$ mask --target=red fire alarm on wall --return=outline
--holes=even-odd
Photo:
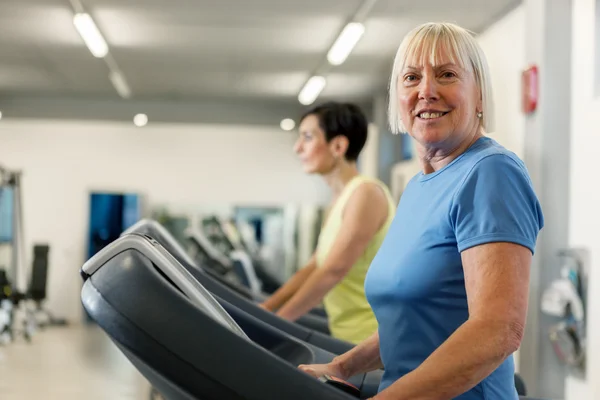
[[[522,76],[522,107],[524,113],[529,114],[535,111],[537,107],[539,93],[538,80],[538,70],[537,66],[532,66],[523,71]]]

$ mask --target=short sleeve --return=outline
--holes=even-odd
[[[478,161],[455,192],[450,212],[450,217],[454,230],[459,252],[478,245],[493,242],[512,242],[526,247],[534,254],[538,234],[544,224],[542,210],[525,167],[507,155],[494,153]]]

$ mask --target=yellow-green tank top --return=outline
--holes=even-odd
[[[396,207],[392,197],[386,185],[377,179],[358,175],[346,184],[337,200],[331,209],[319,236],[316,252],[317,269],[323,264],[331,249],[341,227],[343,211],[348,200],[356,189],[363,183],[370,182],[377,184],[383,189],[388,201],[388,216],[385,222],[369,243],[365,251],[353,265],[343,280],[336,285],[325,297],[323,301],[328,317],[330,330],[333,337],[356,344],[366,339],[377,330],[377,321],[366,298],[364,288],[364,281],[369,267],[383,241],[395,214]]]

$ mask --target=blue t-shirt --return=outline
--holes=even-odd
[[[484,137],[479,139],[465,152],[442,169],[430,174],[419,173],[411,179],[401,198],[395,218],[382,245],[372,263],[365,281],[366,295],[379,323],[380,352],[385,371],[380,387],[380,392],[409,372],[415,369],[452,335],[469,317],[461,253],[468,248],[490,242],[510,242],[522,245],[534,252],[537,236],[544,223],[541,208],[524,164],[519,158],[490,138]],[[518,399],[514,383],[514,362],[511,355],[490,376],[466,393],[456,398],[462,400],[505,400]]]

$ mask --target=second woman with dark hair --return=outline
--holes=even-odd
[[[394,216],[396,207],[387,187],[379,180],[360,175],[357,166],[357,159],[367,140],[368,122],[360,108],[352,104],[331,102],[316,107],[308,111],[301,119],[299,127],[299,137],[294,147],[306,173],[320,175],[330,187],[332,196],[315,252],[308,263],[266,301],[261,306],[289,320],[295,320],[322,302],[327,312],[332,336],[355,344],[367,338],[377,330],[377,321],[365,296],[364,281],[367,271],[385,236]]]

